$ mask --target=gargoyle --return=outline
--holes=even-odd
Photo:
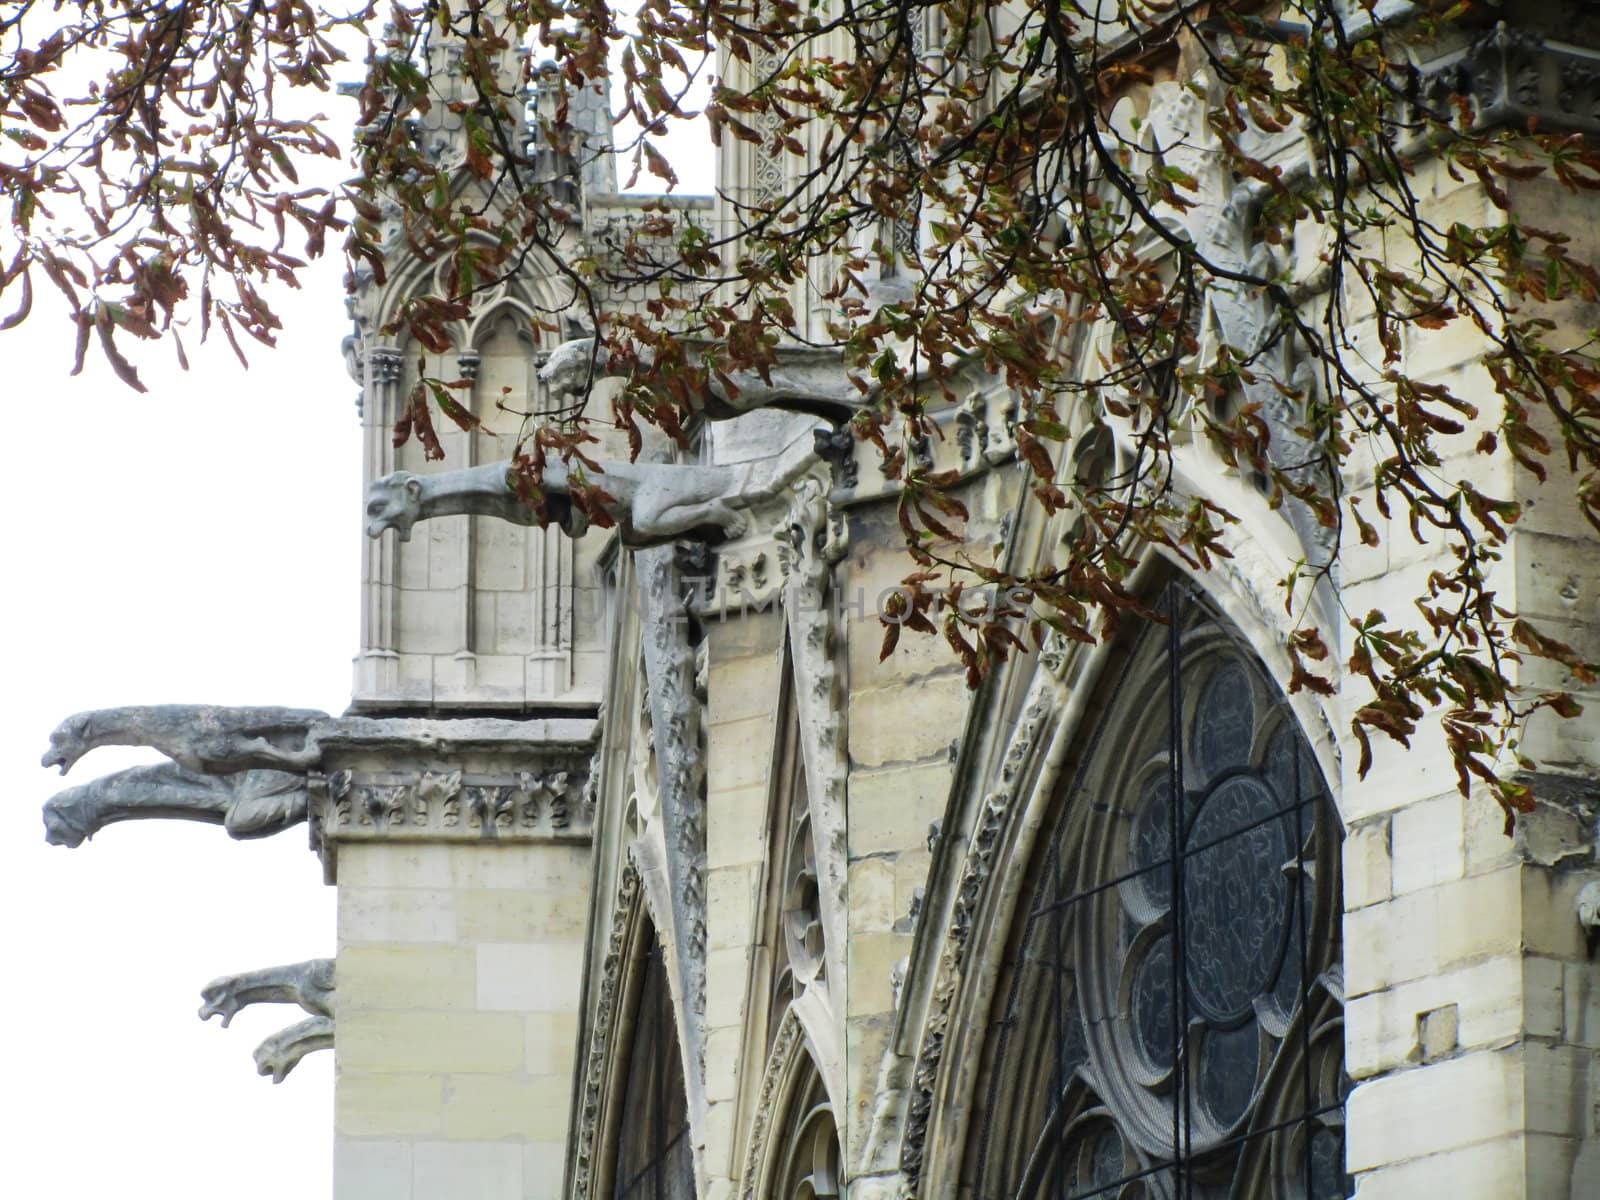
[[[41,759],[44,767],[56,766],[65,775],[82,756],[98,746],[150,746],[191,771],[224,774],[254,769],[305,771],[316,765],[321,755],[310,728],[329,717],[320,711],[275,707],[233,707],[175,704],[152,706],[129,706],[82,712],[66,718],[50,735],[50,748]]]
[[[270,770],[254,770],[225,775],[204,775],[172,762],[126,769],[86,784],[64,789],[48,801],[42,810],[48,843],[74,847],[113,822],[144,819],[181,819],[224,825],[231,837],[245,839],[271,835],[306,819],[309,801],[305,774]]]
[[[312,1015],[332,1017],[335,982],[335,959],[321,958],[220,977],[207,984],[202,991],[203,1004],[198,1013],[202,1021],[219,1015],[224,1029],[242,1008],[259,1003],[294,1003]]]
[[[741,536],[749,524],[740,509],[776,493],[781,482],[771,474],[771,465],[707,466],[605,461],[588,481],[610,495],[605,508],[620,531],[622,544],[631,548],[649,547],[688,537],[712,542]],[[366,507],[368,535],[375,538],[391,527],[406,541],[415,522],[441,516],[466,514],[488,516],[523,525],[538,524],[538,513],[516,495],[509,482],[510,462],[499,463],[425,476],[399,470],[371,483]],[[566,500],[570,478],[568,465],[553,459],[545,467],[542,482],[552,520],[574,537],[584,532],[588,520]],[[760,467],[765,467],[765,480],[756,476]]]
[[[316,1016],[278,1031],[265,1039],[255,1048],[254,1057],[259,1075],[270,1076],[274,1084],[280,1083],[307,1054],[334,1046],[335,1024],[332,1017]]]
[[[708,372],[707,385],[693,401],[694,408],[712,420],[729,419],[761,408],[774,408],[820,417],[836,423],[844,422],[872,400],[873,390],[863,391],[850,377],[837,350],[788,345],[775,350],[776,361],[764,373],[750,369],[733,370],[720,377],[716,372]],[[583,393],[592,379],[630,374],[632,369],[613,364],[602,346],[597,356],[592,336],[566,341],[554,349],[537,375],[555,397],[575,397]],[[685,346],[690,366],[702,366],[694,346]],[[645,350],[641,355],[642,366],[649,368],[650,354]]]

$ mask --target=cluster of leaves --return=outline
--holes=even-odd
[[[94,341],[122,380],[143,391],[123,338],[170,339],[183,361],[181,326],[197,309],[201,339],[216,326],[243,360],[239,332],[270,347],[280,323],[263,291],[264,281],[287,283],[345,222],[332,189],[299,184],[306,160],[342,158],[345,151],[312,111],[299,116],[284,94],[295,87],[325,92],[345,55],[338,46],[345,30],[360,27],[370,12],[333,13],[311,0],[211,0],[203,3],[136,0],[17,0],[0,9],[0,180],[9,236],[0,271],[1,329],[19,325],[30,315],[37,286],[56,288],[77,328],[76,372]]]
[[[703,340],[725,364],[760,365],[747,348],[796,341],[837,346],[869,400],[851,426],[901,482],[901,527],[918,566],[885,623],[886,655],[906,628],[944,634],[975,681],[1019,646],[1018,629],[1092,641],[1121,613],[1145,612],[1125,582],[1142,546],[1160,545],[1196,570],[1226,556],[1234,513],[1178,487],[1177,447],[1197,430],[1292,523],[1307,554],[1285,579],[1287,606],[1305,617],[1310,589],[1341,603],[1333,579],[1341,545],[1380,545],[1378,518],[1439,556],[1411,620],[1351,612],[1347,669],[1374,691],[1352,721],[1367,771],[1371,730],[1407,743],[1428,711],[1438,709],[1463,792],[1478,777],[1511,815],[1532,801],[1515,773],[1517,734],[1533,711],[1578,712],[1567,690],[1519,686],[1517,663],[1530,656],[1558,663],[1571,687],[1594,682],[1595,666],[1497,600],[1496,569],[1522,505],[1473,481],[1514,475],[1474,469],[1464,458],[1505,453],[1542,481],[1558,439],[1579,512],[1600,529],[1600,402],[1593,345],[1550,321],[1551,303],[1594,303],[1600,276],[1567,250],[1567,236],[1522,221],[1512,191],[1544,176],[1581,202],[1600,185],[1600,155],[1580,134],[1483,127],[1467,80],[1427,80],[1413,64],[1450,23],[1484,19],[1467,5],[1417,10],[1397,29],[1331,0],[1191,8],[1157,3],[1083,8],[1074,4],[882,0],[837,10],[791,4],[647,6],[639,37],[658,45],[684,44],[708,28],[731,62],[707,109],[715,135],[782,164],[779,193],[730,205],[742,218],[717,251],[722,270],[663,263],[652,277],[683,292],[671,335],[657,315],[617,321],[629,341],[663,347],[687,335]],[[966,539],[960,474],[917,465],[910,447],[940,434],[932,416],[957,399],[975,370],[1002,377],[1019,399],[1013,435],[1039,505],[1072,519],[1058,560],[1019,569]],[[1202,114],[1180,141],[1164,143],[1119,107],[1163,79],[1179,81]],[[1455,328],[1482,343],[1484,369],[1445,381],[1412,372],[1407,347]],[[1439,224],[1416,177],[1435,164],[1488,199],[1483,220]],[[1290,636],[1291,688],[1332,692],[1331,652],[1320,630],[1305,622]],[[1021,601],[968,610],[930,597],[962,579]],[[1078,465],[1106,424],[1125,450],[1087,472]],[[629,85],[626,103],[657,124],[680,114]],[[795,319],[795,298],[826,304],[831,317]],[[1219,289],[1251,317],[1243,328],[1220,313]]]
[[[1123,613],[1153,618],[1127,580],[1146,546],[1200,570],[1227,556],[1234,515],[1216,498],[1183,490],[1183,457],[1198,436],[1291,523],[1305,554],[1286,574],[1293,688],[1332,691],[1332,649],[1305,614],[1339,605],[1338,549],[1377,547],[1397,529],[1433,555],[1415,618],[1349,613],[1347,670],[1374,691],[1353,717],[1365,769],[1372,730],[1406,742],[1438,706],[1463,789],[1480,778],[1510,813],[1530,802],[1505,758],[1531,712],[1575,713],[1567,692],[1519,684],[1521,658],[1557,663],[1571,686],[1594,682],[1594,667],[1497,598],[1497,574],[1520,504],[1473,481],[1558,475],[1583,517],[1600,530],[1600,365],[1589,343],[1551,318],[1600,297],[1600,275],[1558,234],[1519,215],[1518,189],[1555,187],[1584,198],[1600,187],[1600,152],[1577,133],[1486,125],[1468,79],[1418,71],[1439,38],[1483,36],[1495,11],[1421,3],[1394,25],[1342,0],[1075,3],[1070,0],[646,0],[627,21],[602,0],[450,0],[392,5],[360,95],[359,176],[339,197],[294,186],[296,156],[334,153],[314,123],[280,116],[273,84],[325,86],[340,27],[364,28],[372,12],[338,15],[307,0],[80,1],[56,6],[82,19],[29,41],[30,4],[11,5],[0,89],[8,148],[0,173],[21,247],[0,280],[25,316],[36,271],[67,293],[85,345],[92,333],[131,382],[115,333],[170,334],[197,277],[201,318],[269,341],[275,321],[254,283],[299,266],[282,245],[286,221],[302,226],[309,255],[346,220],[354,284],[383,280],[400,260],[437,266],[391,324],[422,351],[445,353],[475,298],[526,269],[558,273],[595,334],[595,360],[630,376],[614,415],[636,438],[642,420],[683,441],[716,389],[732,394],[739,372],[769,373],[787,345],[834,348],[862,394],[850,435],[875,447],[900,490],[901,527],[917,566],[886,632],[886,654],[904,626],[945,636],[975,682],[1027,641],[1099,639]],[[722,198],[728,218],[710,231],[661,204],[620,245],[575,250],[574,164],[595,150],[574,113],[597,86],[636,131],[617,156],[674,187],[665,140],[676,124],[704,118],[714,141],[752,159],[755,179]],[[1067,530],[1052,561],[1021,566],[966,537],[965,473],[938,470],[915,448],[941,436],[937,415],[987,377],[1005,383],[1017,405],[1009,433],[1035,501]],[[604,525],[604,489],[584,476],[581,429],[531,430],[515,474],[529,501],[552,518],[538,480],[550,453],[577,465],[579,509]],[[465,426],[474,420],[448,381],[421,379],[395,430],[439,453],[430,407]],[[1434,379],[1413,366],[1418,341],[1459,332],[1482,345],[1481,367]],[[117,66],[73,103],[50,84],[85,49],[116,54]],[[1484,197],[1488,212],[1447,220],[1429,197],[1440,172]],[[973,609],[930,600],[946,584],[1012,598]],[[1158,128],[1149,100],[1195,110]],[[536,40],[555,65],[538,69],[517,50]],[[1507,454],[1523,474],[1473,468]],[[686,99],[701,82],[710,88],[701,112]],[[605,298],[625,293],[644,301],[608,310]],[[528,88],[546,97],[529,124]]]

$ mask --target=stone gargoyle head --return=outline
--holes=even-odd
[[[594,353],[594,342],[592,338],[584,337],[563,342],[552,350],[546,362],[538,371],[538,378],[554,396],[573,396],[580,393],[589,379]]]
[[[91,713],[84,712],[70,716],[63,720],[49,736],[50,747],[40,760],[43,767],[58,767],[62,775],[66,774],[77,761],[92,748],[90,724]]]
[[[95,798],[90,792],[91,785],[64,789],[44,805],[42,815],[46,831],[45,839],[48,844],[70,848],[78,847],[94,832],[96,825],[94,810]]]
[[[400,541],[409,541],[413,525],[421,518],[423,485],[420,477],[408,471],[396,471],[373,482],[369,487],[366,508],[368,537],[377,538],[388,528],[396,529]]]

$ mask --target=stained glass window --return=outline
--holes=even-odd
[[[982,1200],[1223,1200],[1331,1200],[1351,1194],[1343,1169],[1343,1054],[1338,821],[1314,758],[1281,695],[1237,636],[1202,602],[1175,585],[1164,601],[1170,624],[1149,624],[1120,651],[1059,800],[1019,907],[987,1045],[963,1193]]]

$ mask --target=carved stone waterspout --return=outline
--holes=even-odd
[[[202,989],[203,1004],[198,1013],[202,1020],[219,1015],[224,1028],[241,1008],[258,1003],[293,1003],[313,1015],[310,1019],[285,1028],[265,1038],[253,1052],[258,1072],[279,1084],[307,1054],[334,1046],[335,959],[322,958],[219,977]]]
[[[863,391],[850,377],[837,350],[788,345],[775,350],[775,360],[764,373],[749,369],[730,370],[722,375],[708,371],[705,388],[691,401],[696,410],[715,420],[733,418],[758,409],[769,408],[798,412],[842,423],[872,401],[872,390]],[[581,395],[593,379],[630,374],[632,370],[613,364],[602,346],[597,355],[594,338],[584,337],[564,342],[552,352],[538,376],[554,396],[571,399]],[[697,349],[691,345],[684,346],[690,367],[702,366]],[[648,370],[650,357],[645,350],[641,364]]]
[[[278,707],[228,707],[205,705],[173,704],[153,706],[129,706],[82,712],[66,718],[50,735],[50,747],[41,762],[66,774],[81,757],[98,746],[151,746],[190,771],[222,774],[257,769],[304,771],[317,764],[320,753],[309,731],[314,724],[329,718],[321,711]]]
[[[606,461],[585,482],[600,488],[611,498],[602,500],[626,547],[643,548],[687,538],[714,542],[741,536],[749,526],[744,511],[752,503],[775,495],[784,481],[774,475],[770,464],[756,463],[730,467]],[[523,525],[538,524],[538,514],[516,494],[509,482],[511,463],[505,462],[424,476],[400,470],[373,482],[369,489],[366,509],[368,535],[375,538],[391,527],[406,541],[415,522],[441,516],[466,514],[492,517]],[[552,521],[575,537],[587,529],[587,518],[568,501],[571,472],[568,465],[554,459],[545,466],[542,483]]]
[[[173,762],[127,769],[87,783],[62,790],[44,805],[43,816],[48,843],[75,847],[111,823],[147,819],[180,819],[223,825],[231,837],[242,839],[269,836],[304,820],[309,807],[306,775],[274,770],[253,770],[224,775],[204,775]]]
[[[307,1054],[334,1047],[335,1023],[331,1017],[317,1016],[280,1030],[264,1039],[255,1049],[254,1058],[259,1075],[271,1077],[274,1084],[280,1083]]]
[[[226,1028],[234,1015],[247,1006],[260,1003],[293,1003],[313,1015],[332,1017],[335,986],[335,959],[320,958],[219,977],[208,984],[202,991],[203,1004],[199,1011],[201,1020],[220,1015],[222,1027]]]

